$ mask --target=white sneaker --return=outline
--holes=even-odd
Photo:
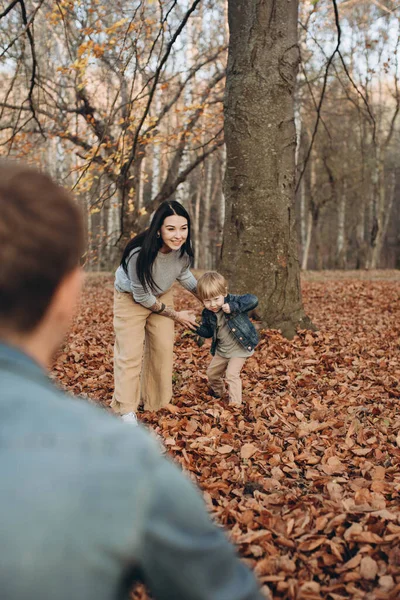
[[[134,412],[130,412],[123,415],[122,414],[122,419],[124,422],[134,426],[136,426],[138,425],[138,421],[135,413]]]

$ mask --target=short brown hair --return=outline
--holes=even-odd
[[[1,160],[0,165],[0,332],[4,330],[21,333],[29,333],[40,323],[61,280],[78,265],[84,249],[84,234],[83,221],[80,210],[68,192],[52,181],[50,177],[38,171],[17,163]]]
[[[213,298],[217,296],[224,295],[226,294],[227,283],[224,277],[219,273],[215,271],[208,271],[201,276],[198,280],[197,285],[197,294],[200,300],[205,300]]]

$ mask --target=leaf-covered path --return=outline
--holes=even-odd
[[[141,413],[141,418],[161,434],[170,453],[200,485],[208,505],[220,523],[224,524],[245,558],[274,597],[295,600],[331,599],[396,600],[400,596],[400,281],[397,274],[384,278],[308,277],[302,286],[306,311],[320,329],[315,333],[303,332],[292,341],[285,340],[276,332],[264,331],[256,354],[247,362],[243,376],[245,407],[236,410],[208,396],[205,373],[209,358],[209,341],[200,348],[183,330],[177,330],[174,405],[158,413]],[[56,360],[54,375],[72,392],[89,396],[107,408],[112,394],[112,277],[92,275],[87,281],[79,313],[65,347]],[[177,306],[201,308],[188,294],[177,287]],[[134,597],[148,597],[140,591]]]

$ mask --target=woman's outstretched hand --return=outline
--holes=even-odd
[[[196,324],[196,320],[195,313],[191,310],[184,310],[182,311],[176,312],[176,320],[183,325],[191,329],[191,330],[195,330],[198,326],[197,322]]]

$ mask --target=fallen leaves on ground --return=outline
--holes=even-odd
[[[303,295],[306,311],[320,329],[317,333],[302,331],[290,342],[275,331],[263,331],[255,355],[247,361],[243,374],[244,407],[232,407],[208,394],[205,370],[209,360],[209,340],[200,348],[188,332],[177,330],[173,404],[158,413],[141,413],[139,418],[163,436],[168,452],[201,487],[207,506],[239,548],[241,554],[273,597],[294,600],[330,599],[393,600],[400,598],[400,359],[400,314],[399,283],[388,280],[327,279],[304,282]],[[88,278],[79,314],[63,351],[58,355],[53,374],[68,389],[109,407],[113,385],[112,277],[98,276]],[[177,287],[176,302],[178,307],[201,309],[195,299]],[[133,597],[148,598],[142,588]]]

